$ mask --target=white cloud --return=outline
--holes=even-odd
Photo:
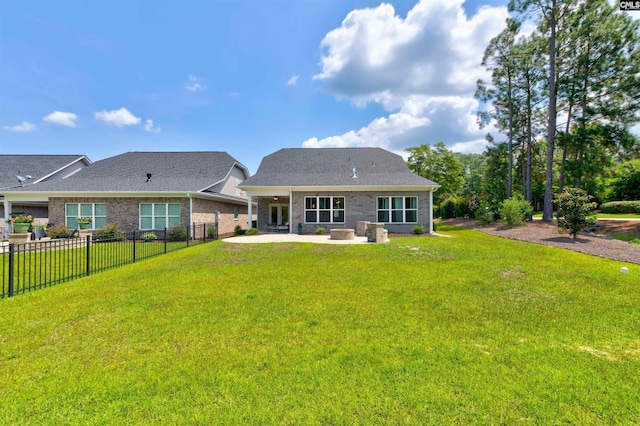
[[[140,118],[136,117],[124,107],[117,110],[112,110],[110,111],[104,110],[94,113],[95,118],[105,122],[112,126],[116,127],[120,127],[139,124],[141,120]]]
[[[481,7],[475,15],[468,17],[462,6],[463,0],[427,0],[419,2],[404,18],[396,15],[392,4],[382,4],[375,8],[361,9],[350,12],[339,27],[329,32],[322,41],[321,71],[312,78],[323,83],[323,89],[341,99],[345,99],[362,108],[371,102],[380,104],[391,115],[375,119],[359,130],[322,139],[312,138],[304,142],[302,146],[381,146],[395,151],[424,143],[445,142],[448,146],[467,147],[478,147],[488,129],[478,129],[475,114],[479,103],[473,98],[478,78],[487,78],[487,73],[480,65],[484,50],[491,39],[502,30],[508,13],[505,7]]]
[[[76,114],[69,112],[54,111],[50,114],[42,118],[46,122],[74,128],[78,126],[75,122],[78,118]]]
[[[299,75],[294,75],[286,82],[287,86],[294,86],[296,85],[299,78]]]
[[[5,130],[16,132],[31,132],[37,130],[37,126],[34,124],[27,122],[22,122],[22,123],[12,126],[3,126],[2,128]]]
[[[188,81],[185,87],[186,90],[194,92],[202,90],[207,87],[205,86],[207,85],[203,85],[200,78],[192,74],[191,73],[188,77]]]
[[[155,126],[153,120],[149,119],[148,118],[145,122],[144,129],[145,131],[153,133],[160,133],[161,129],[159,127]]]

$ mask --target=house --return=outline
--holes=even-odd
[[[247,195],[237,186],[249,177],[248,169],[225,152],[130,152],[94,162],[91,166],[65,178],[6,189],[4,203],[6,212],[13,212],[14,206],[26,203],[40,202],[48,205],[48,219],[50,224],[62,224],[76,229],[78,216],[89,216],[93,219],[92,228],[97,229],[109,223],[119,223],[121,230],[144,230],[204,223],[212,224],[218,222],[220,234],[232,232],[237,224],[246,224],[248,220]]]
[[[88,157],[84,155],[0,155],[0,218],[7,218],[9,211],[5,210],[4,193],[13,188],[25,186],[68,178],[76,173],[92,164]],[[13,205],[13,212],[21,212],[32,215],[35,219],[35,223],[46,223],[48,214],[47,203],[39,201],[17,203]],[[0,219],[0,236],[4,229],[5,221]]]
[[[399,233],[412,232],[413,227],[421,223],[428,232],[433,232],[432,218],[433,193],[440,185],[411,172],[402,157],[379,148],[295,148],[280,150],[264,158],[255,174],[239,186],[246,191],[250,201],[257,200],[257,225],[260,230],[271,230],[284,226],[291,232],[309,233],[320,227],[327,229],[338,228],[356,228],[357,221],[382,222],[390,232]]]

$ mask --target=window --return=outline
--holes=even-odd
[[[235,208],[234,206],[233,215],[234,220],[238,220],[239,218],[239,210],[236,206]]]
[[[160,229],[180,226],[180,205],[176,203],[141,203],[139,207],[140,215],[140,229]]]
[[[65,223],[68,228],[73,229],[78,228],[77,217],[91,217],[92,219],[91,229],[97,229],[106,226],[106,204],[80,203],[67,203],[65,206]]]
[[[345,223],[345,197],[305,197],[305,223]]]
[[[377,217],[379,222],[390,223],[417,223],[418,219],[417,201],[417,197],[378,197],[377,202]]]

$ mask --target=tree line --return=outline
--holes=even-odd
[[[435,198],[463,197],[472,208],[483,204],[494,206],[517,195],[542,212],[544,221],[552,221],[554,197],[568,187],[581,188],[598,202],[640,198],[637,182],[640,177],[640,142],[629,130],[640,118],[640,24],[604,0],[511,0],[509,6],[511,13],[502,32],[491,40],[480,63],[489,71],[490,79],[478,81],[476,95],[483,108],[477,115],[480,127],[492,123],[507,139],[496,141],[493,135],[487,134],[488,146],[483,154],[458,154],[448,151],[443,143],[409,148],[408,166],[415,172],[442,184]],[[536,24],[532,33],[522,33],[524,22]]]

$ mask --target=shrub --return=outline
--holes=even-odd
[[[120,229],[118,223],[111,223],[113,224],[108,224],[103,227],[96,230],[96,234],[100,240],[120,240],[120,241],[125,239],[125,234]]]
[[[59,225],[57,226],[50,226],[46,229],[46,233],[47,237],[54,239],[55,238],[72,238],[73,232],[67,226],[63,225]]]
[[[518,195],[510,199],[504,200],[500,209],[501,221],[512,227],[522,226],[526,222],[533,211],[533,209],[530,203],[522,198],[522,196]]]
[[[253,227],[246,230],[246,234],[249,235],[255,235],[259,233],[259,230],[257,228],[253,228]]]
[[[577,233],[582,230],[587,226],[594,225],[597,221],[593,213],[596,207],[596,203],[592,201],[592,197],[582,190],[575,188],[566,188],[561,195],[555,197],[555,202],[557,206],[557,211],[558,227],[569,231],[573,238],[577,238]]]
[[[185,228],[179,227],[174,227],[176,228],[171,228],[168,232],[167,236],[167,240],[170,241],[174,242],[181,241],[187,241],[188,235],[187,231]]]
[[[414,234],[416,234],[420,235],[425,233],[425,230],[423,225],[415,225],[412,230]]]
[[[491,206],[487,203],[482,203],[476,211],[474,216],[476,220],[478,220],[485,225],[493,223],[495,220],[495,215],[496,211],[495,207]]]
[[[326,229],[322,227],[318,227],[320,228],[316,228],[314,232],[316,234],[321,235],[326,233]]]
[[[636,214],[640,214],[640,201],[612,201],[600,205],[600,211],[603,213],[610,213],[615,214],[620,213],[622,214],[627,213]]]
[[[247,230],[241,229],[243,228],[239,225],[236,225],[234,229],[234,234],[238,236],[239,235],[245,235],[246,231]]]
[[[214,239],[217,238],[217,230],[215,226],[209,226],[207,230],[207,234],[208,238]]]
[[[445,200],[441,206],[441,208],[442,218],[445,219],[452,218],[456,217],[456,207],[455,203],[453,199],[449,198],[449,199]]]
[[[475,212],[479,209],[481,202],[480,198],[474,193],[470,193],[464,200],[466,211],[466,217],[473,218],[475,217]]]
[[[433,232],[437,232],[437,225],[434,221],[434,223],[432,223]]]

